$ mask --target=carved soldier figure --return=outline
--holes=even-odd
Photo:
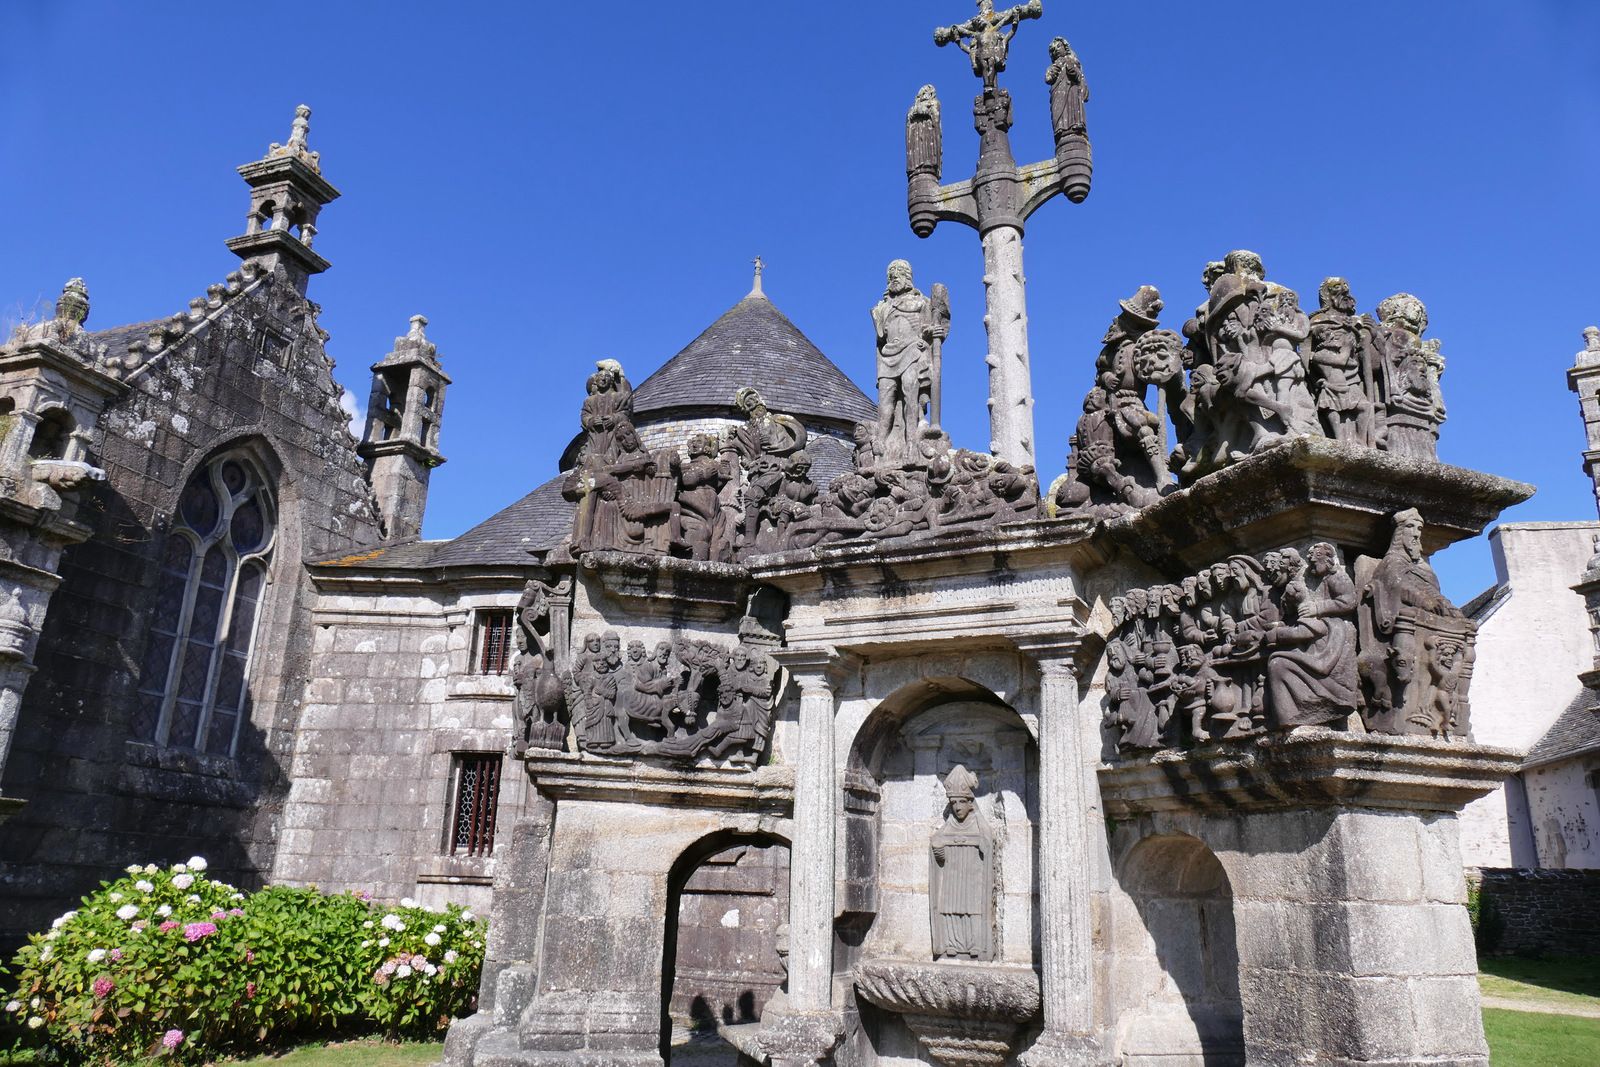
[[[1328,277],[1319,288],[1319,308],[1310,318],[1310,375],[1318,411],[1328,436],[1343,442],[1373,447],[1377,444],[1374,410],[1375,389],[1371,322],[1355,314],[1356,303],[1344,278]]]
[[[940,829],[933,834],[930,844],[929,903],[934,957],[991,962],[995,957],[995,838],[975,801],[976,776],[959,764],[945,778],[944,785],[950,812]]]
[[[899,258],[888,265],[886,291],[872,311],[878,353],[877,378],[879,392],[877,442],[881,460],[894,465],[903,465],[916,454],[916,444],[924,419],[923,412],[932,382],[932,354],[935,338],[948,332],[948,325],[938,323],[929,299],[914,287],[911,264]]]

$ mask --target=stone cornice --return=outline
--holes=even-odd
[[[1520,767],[1519,753],[1465,742],[1381,735],[1359,735],[1323,729],[1305,729],[1259,742],[1157,753],[1101,768],[1098,773],[1105,814],[1118,819],[1156,811],[1187,811],[1214,814],[1237,814],[1290,808],[1355,807],[1413,811],[1457,811],[1472,800],[1490,793]]]
[[[612,759],[585,754],[529,752],[525,760],[530,781],[540,792],[556,800],[573,800],[753,812],[788,816],[793,808],[794,778],[792,768],[770,765],[751,770],[710,767],[664,766],[638,760]]]

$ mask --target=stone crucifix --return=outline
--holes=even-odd
[[[980,234],[984,254],[992,455],[1019,467],[1027,463],[1037,469],[1022,250],[1023,222],[1057,192],[1078,203],[1089,193],[1089,152],[1082,114],[1082,67],[1059,44],[1051,47],[1052,115],[1058,126],[1056,158],[1019,168],[1008,140],[1013,117],[1010,93],[996,83],[1007,62],[1010,44],[1021,22],[1043,16],[1039,0],[996,13],[992,0],[980,0],[978,14],[965,22],[935,30],[935,44],[956,44],[971,57],[972,69],[983,85],[974,105],[974,121],[981,138],[976,174],[967,181],[941,185],[942,143],[939,102],[932,86],[923,86],[907,119],[908,209],[913,232],[927,238],[940,221],[956,221],[975,228]]]

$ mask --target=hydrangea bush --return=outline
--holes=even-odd
[[[248,895],[205,875],[206,861],[197,856],[184,865],[129,867],[124,877],[103,886],[23,946],[9,968],[4,1019],[22,1035],[22,1043],[47,1047],[65,1060],[127,1061],[150,1055],[196,1061],[305,1036],[377,1029],[394,1036],[425,1036],[472,1009],[484,955],[485,925],[459,906],[435,910],[406,899],[397,907],[380,906],[356,894],[328,895],[311,888],[272,887]]]

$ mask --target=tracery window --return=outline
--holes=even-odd
[[[194,475],[181,495],[161,565],[135,715],[135,734],[163,746],[227,756],[235,754],[241,724],[249,715],[248,675],[275,536],[276,516],[271,487],[256,465],[239,452],[218,457]]]

